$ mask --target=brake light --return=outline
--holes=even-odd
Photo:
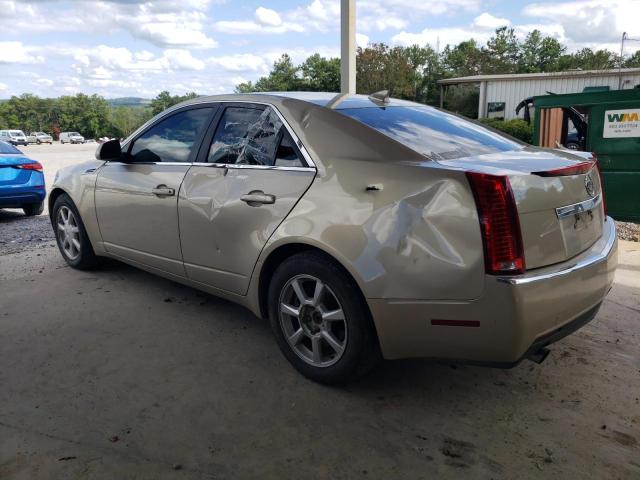
[[[532,174],[543,177],[569,176],[583,174],[588,173],[592,169],[596,162],[590,159],[589,161],[581,162],[577,164],[552,170],[535,172],[532,172]]]
[[[597,157],[595,153],[592,153],[595,163],[600,183],[600,193],[602,201],[604,216],[604,221],[607,221],[607,209],[605,195],[604,181],[603,178],[599,163],[597,161]]]
[[[518,274],[525,272],[525,264],[522,237],[518,215],[514,197],[508,177],[472,172],[467,172],[466,175],[472,188],[479,217],[484,249],[485,263],[485,269],[488,274]]]
[[[30,170],[34,171],[43,172],[43,168],[41,164],[39,162],[35,162],[33,163],[17,165],[16,164],[15,168],[26,170]]]

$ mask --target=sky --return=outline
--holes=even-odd
[[[232,0],[166,0],[138,2],[132,0],[76,1],[39,0],[31,2],[0,0],[0,99],[29,92],[47,98],[78,93],[96,93],[107,98],[130,96],[152,98],[164,89],[179,95],[193,90],[201,95],[231,92],[238,83],[256,79],[267,73],[276,59],[286,52],[298,63],[316,51],[324,56],[339,56],[339,0],[236,1]],[[484,44],[498,26],[509,25],[522,38],[534,28],[555,37],[573,51],[584,47],[608,49],[619,52],[622,31],[640,40],[640,0],[584,0],[543,2],[488,0],[357,0],[357,42],[361,47],[370,42],[384,42],[391,45],[430,44],[434,49],[472,38]],[[625,54],[629,55],[640,48],[640,41],[626,43]]]

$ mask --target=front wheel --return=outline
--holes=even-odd
[[[52,217],[52,223],[58,246],[61,253],[67,264],[74,268],[84,270],[98,265],[98,258],[94,252],[83,223],[76,207],[70,197],[66,194],[62,194],[56,200],[53,207]]]
[[[326,384],[344,384],[361,376],[374,367],[380,358],[379,346],[368,308],[357,286],[341,267],[329,258],[317,253],[301,253],[288,258],[277,268],[270,283],[268,296],[271,327],[281,350],[290,363],[301,373],[311,379]]]

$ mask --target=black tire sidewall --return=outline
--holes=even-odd
[[[269,317],[272,329],[281,350],[290,363],[301,373],[310,379],[326,384],[341,385],[357,378],[368,370],[368,366],[376,364],[378,344],[367,305],[354,281],[331,259],[322,255],[313,253],[301,253],[288,258],[275,270],[269,286],[268,299]],[[347,346],[341,358],[333,365],[326,367],[318,367],[311,365],[300,358],[289,345],[281,328],[278,307],[281,290],[290,279],[301,274],[311,275],[319,279],[331,289],[343,308],[347,324]]]
[[[71,199],[67,194],[62,194],[55,200],[51,218],[57,245],[64,259],[71,267],[79,269],[85,269],[95,266],[97,258],[94,252],[81,217],[75,205]],[[57,227],[58,215],[59,209],[63,206],[68,207],[73,213],[77,221],[81,246],[80,250],[80,255],[75,259],[68,258],[64,251],[59,239]]]

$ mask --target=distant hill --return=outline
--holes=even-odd
[[[109,104],[114,107],[123,106],[128,106],[135,107],[137,106],[141,107],[148,106],[152,100],[138,97],[120,97],[122,98],[106,99]]]

